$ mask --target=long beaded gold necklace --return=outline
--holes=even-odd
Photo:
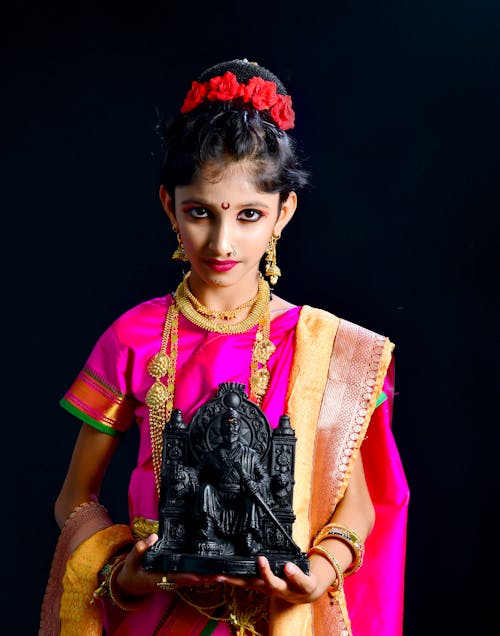
[[[257,325],[250,366],[250,399],[260,406],[266,393],[270,378],[267,362],[275,350],[275,346],[270,339],[270,287],[263,277],[259,276],[257,293],[255,297],[230,312],[218,312],[205,307],[197,300],[188,287],[189,272],[177,287],[173,300],[168,310],[163,329],[160,351],[154,355],[148,364],[147,369],[154,382],[148,391],[145,400],[149,410],[149,417],[153,467],[158,496],[160,492],[160,480],[163,430],[166,422],[170,420],[173,408],[178,347],[178,319],[179,311],[194,324],[208,331],[225,334],[241,334]],[[228,315],[251,306],[250,314],[238,323],[228,323]],[[165,383],[161,380],[166,376]]]
[[[168,310],[163,329],[160,351],[152,357],[147,367],[148,373],[156,380],[147,392],[145,400],[149,410],[150,435],[152,448],[152,459],[158,497],[160,493],[160,482],[163,430],[165,422],[169,420],[172,413],[175,384],[175,377],[178,348],[178,309],[175,297]],[[166,375],[166,385],[160,380]]]

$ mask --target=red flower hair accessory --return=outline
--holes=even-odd
[[[251,104],[256,110],[269,112],[276,125],[283,131],[294,127],[295,117],[290,96],[277,93],[277,88],[275,83],[256,76],[251,78],[247,84],[240,84],[233,72],[228,71],[223,75],[210,78],[207,82],[200,83],[194,80],[181,108],[181,113],[188,113],[205,101],[227,101],[240,98],[246,103]]]
[[[232,73],[228,71],[224,75],[220,76],[212,77],[207,83],[208,86],[207,99],[211,101],[227,101],[242,96],[244,87],[238,83],[236,76]]]
[[[191,87],[191,88],[186,97],[183,105],[180,112],[188,112],[203,102],[206,97],[208,91],[208,87],[206,83],[202,84],[196,81],[193,81]]]

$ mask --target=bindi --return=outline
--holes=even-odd
[[[225,210],[229,209],[230,207],[230,203],[228,202],[222,202],[221,205],[222,209]]]

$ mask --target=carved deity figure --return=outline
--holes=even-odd
[[[261,463],[257,452],[242,441],[240,434],[240,417],[235,409],[229,408],[221,415],[220,426],[222,442],[203,456],[198,476],[200,487],[197,513],[200,521],[200,539],[213,546],[231,543],[244,554],[255,555],[261,550],[260,519],[262,512],[257,502],[265,500],[269,477]]]

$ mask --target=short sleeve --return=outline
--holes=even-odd
[[[61,406],[84,422],[105,433],[112,435],[116,435],[128,429],[134,421],[134,416],[136,401],[129,390],[129,350],[125,347],[121,347],[112,324],[100,337],[85,365],[60,402]]]

